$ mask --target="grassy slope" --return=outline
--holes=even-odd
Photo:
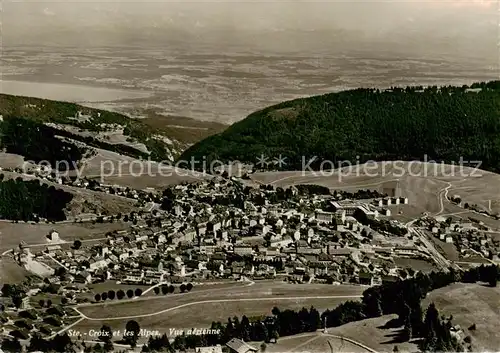
[[[472,336],[472,343],[474,351],[498,351],[500,347],[500,333],[498,330],[498,322],[500,315],[500,287],[492,288],[477,284],[461,284],[457,283],[437,290],[430,293],[423,303],[424,306],[431,302],[435,303],[441,315],[453,315],[453,322],[460,325],[467,335]],[[468,329],[474,322],[478,328],[474,331],[469,331]]]

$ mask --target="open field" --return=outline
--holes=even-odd
[[[253,298],[274,298],[328,296],[360,296],[366,288],[359,286],[340,286],[319,284],[299,285],[294,285],[281,282],[261,281],[263,282],[257,282],[253,285],[238,283],[231,283],[206,286],[196,286],[190,293],[161,296],[157,296],[150,298],[143,298],[126,302],[115,301],[107,303],[103,305],[91,305],[79,307],[82,313],[92,318],[102,318],[154,314],[162,310],[177,306],[200,301],[221,300],[235,300]],[[147,300],[147,309],[142,301]],[[330,304],[324,308],[332,308]],[[196,304],[201,306],[206,304]],[[267,308],[267,303],[264,304]]]
[[[288,309],[299,310],[303,307],[307,307],[314,306],[321,310],[328,308],[334,308],[347,299],[298,299],[290,300],[276,297],[256,300],[234,302],[224,301],[217,303],[206,303],[184,307],[152,316],[132,318],[120,318],[113,320],[83,320],[74,328],[83,332],[87,332],[91,329],[98,330],[103,324],[107,324],[114,328],[118,329],[124,327],[127,322],[132,319],[136,320],[142,328],[168,333],[171,328],[189,329],[194,327],[203,328],[209,328],[213,321],[217,321],[226,322],[228,317],[247,315],[247,317],[264,316],[271,315],[271,311],[274,306],[278,306],[281,309]],[[143,302],[142,311],[146,311],[145,305],[150,306]]]
[[[496,214],[500,213],[500,202],[499,181],[500,177],[496,174],[481,171],[477,172],[482,176],[473,179],[467,180],[454,184],[452,188],[450,188],[449,193],[450,196],[457,195],[461,197],[462,201],[471,204],[476,204],[481,208],[491,213]]]
[[[453,323],[458,324],[464,329],[466,335],[470,335],[472,338],[473,351],[477,352],[482,351],[498,351],[500,344],[500,333],[498,330],[498,324],[500,316],[500,287],[493,288],[477,284],[458,284],[458,283],[431,292],[423,303],[425,309],[430,302],[434,302],[441,315],[453,315]],[[475,322],[477,329],[472,332],[467,329]]]
[[[13,258],[4,256],[0,258],[0,282],[3,283],[11,283],[9,284],[21,283],[30,273],[22,267],[15,262]]]
[[[456,215],[466,221],[470,222],[470,218],[484,223],[483,224],[489,227],[494,230],[496,230],[500,233],[500,221],[482,214],[472,211],[463,210],[465,211],[463,212],[458,215]]]
[[[398,316],[396,315],[385,315],[380,317],[353,322],[337,327],[328,329],[328,333],[353,339],[379,352],[392,352],[395,345],[397,345],[400,352],[417,352],[417,347],[414,343],[406,342],[400,343],[397,339],[400,328],[388,328],[384,326]]]
[[[96,224],[86,223],[67,223],[45,224],[13,223],[6,221],[0,222],[0,251],[5,251],[18,246],[21,241],[25,241],[29,245],[45,246],[49,244],[46,237],[52,229],[60,233],[60,239],[64,241],[72,242],[77,239],[84,240],[88,240],[94,238],[98,239],[104,237],[105,233],[109,231],[118,230],[127,228],[127,225],[121,222]]]
[[[435,264],[424,260],[410,258],[400,257],[394,257],[394,260],[395,264],[403,268],[411,268],[416,271],[430,272],[434,270],[436,270],[436,268]]]
[[[335,353],[364,353],[369,351],[345,340],[314,332],[316,333],[302,334],[280,338],[276,344],[267,344],[266,352],[272,353],[291,352],[301,352],[324,353],[331,352],[332,348]],[[260,346],[260,341],[259,344],[253,344],[254,347],[259,348]]]
[[[226,321],[228,317],[247,315],[248,317],[270,315],[272,308],[277,305],[280,309],[300,309],[304,307],[314,306],[322,311],[328,308],[333,308],[347,300],[356,300],[365,288],[357,286],[307,285],[309,286],[292,285],[280,282],[265,281],[256,283],[252,285],[243,283],[212,285],[208,288],[195,288],[192,292],[185,294],[177,294],[154,297],[144,297],[134,300],[109,302],[103,305],[97,304],[81,306],[77,309],[89,318],[80,322],[75,328],[81,332],[87,332],[91,329],[98,329],[105,323],[117,328],[124,326],[128,320],[134,319],[144,328],[168,332],[170,328],[192,328],[195,322],[197,327],[209,327],[213,321]]]

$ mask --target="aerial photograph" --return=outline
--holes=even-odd
[[[33,352],[301,353],[500,352],[500,130],[500,0],[2,0],[0,16],[0,353]]]

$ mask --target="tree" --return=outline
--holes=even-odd
[[[81,248],[82,244],[82,242],[81,241],[77,239],[77,241],[76,239],[73,243],[73,249],[77,250]]]
[[[47,308],[50,308],[52,306],[52,302],[51,299],[48,299],[46,303]]]
[[[180,289],[181,293],[184,293],[186,290],[186,285],[185,284],[181,284]]]
[[[49,343],[53,350],[57,352],[68,352],[72,351],[71,346],[72,348],[72,343],[71,339],[67,333],[63,333],[63,334],[55,336],[50,343]]]
[[[108,296],[107,292],[103,292],[101,295],[101,299],[104,301],[107,300]]]
[[[170,285],[169,288],[169,293],[174,293],[175,291],[175,287],[172,285]]]
[[[39,302],[38,301],[40,307],[43,308],[45,305],[45,300],[44,299],[40,299]]]
[[[125,341],[130,342],[128,343],[132,346],[130,347],[135,347],[140,331],[140,325],[135,320],[131,320],[126,323],[125,332]]]
[[[10,297],[16,292],[16,288],[15,286],[8,283],[5,283],[2,287],[1,291],[3,297]]]
[[[279,336],[278,330],[277,329],[273,329],[271,332],[270,339],[274,341],[274,343],[277,343]]]
[[[267,346],[265,342],[263,342],[260,346],[260,350],[261,352],[265,352],[267,348]]]
[[[125,293],[124,291],[120,289],[120,290],[117,291],[117,298],[120,300],[124,298],[125,297]]]
[[[126,293],[128,298],[132,298],[134,295],[134,291],[132,289],[128,289]]]
[[[160,292],[160,287],[155,287],[154,290],[154,292],[157,296]]]
[[[5,338],[2,342],[1,347],[2,350],[6,352],[11,352],[15,353],[23,351],[22,350],[22,346],[18,338],[14,338],[10,339],[9,338]]]
[[[169,286],[167,285],[162,285],[161,287],[161,291],[163,295],[165,295],[169,293]]]
[[[108,293],[108,297],[110,300],[114,300],[116,295],[114,290],[109,290]]]
[[[97,294],[95,294],[94,298],[96,302],[99,302],[101,300],[101,296],[98,292]]]
[[[106,352],[112,352],[114,351],[114,347],[112,342],[111,340],[104,342],[103,350]]]
[[[22,298],[20,294],[15,294],[12,298],[13,303],[17,310],[18,309],[22,306]]]
[[[135,290],[135,296],[139,297],[140,296],[142,295],[142,289],[138,288]]]
[[[68,303],[68,299],[66,297],[62,297],[61,299],[61,303],[62,305],[66,305]]]
[[[112,340],[112,337],[113,335],[111,327],[105,324],[105,325],[102,326],[99,333],[100,333],[99,338],[101,341],[108,342]]]
[[[193,289],[193,285],[192,283],[188,283],[186,286],[186,288],[188,292],[192,290]]]

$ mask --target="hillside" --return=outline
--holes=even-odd
[[[269,169],[297,170],[303,167],[303,157],[307,161],[316,156],[318,161],[310,166],[317,169],[323,160],[333,161],[335,168],[340,161],[348,160],[353,163],[371,160],[421,160],[425,158],[458,163],[460,159],[482,161],[482,169],[500,172],[500,80],[491,82],[475,84],[470,87],[421,87],[395,88],[383,91],[372,89],[359,89],[288,101],[256,112],[217,135],[211,136],[189,148],[181,156],[179,160],[209,161],[218,160],[225,162],[237,160],[254,164],[261,155],[268,157],[270,162],[281,155],[286,157],[286,165],[277,166],[270,164]],[[330,163],[325,168],[332,168]]]
[[[2,148],[35,160],[39,159],[39,154],[46,156],[46,150],[54,149],[49,155],[59,160],[63,157],[53,151],[66,150],[60,146],[65,144],[51,138],[55,135],[78,141],[92,147],[110,150],[136,158],[150,158],[157,161],[171,161],[176,157],[189,145],[222,130],[225,126],[221,124],[205,122],[199,122],[189,118],[160,115],[154,112],[148,112],[148,117],[132,118],[119,113],[87,107],[72,103],[28,97],[0,94],[0,116],[4,122],[14,118],[13,124],[3,124],[2,130],[3,140]],[[30,144],[44,147],[45,151],[40,151],[30,148]],[[72,156],[66,160],[78,160],[74,153],[66,153]],[[42,131],[35,131],[43,124]],[[20,145],[19,139],[25,141]],[[9,140],[6,136],[12,136]]]

